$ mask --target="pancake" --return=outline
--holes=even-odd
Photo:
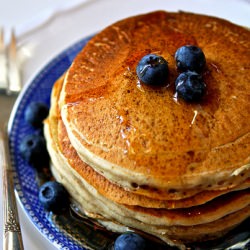
[[[67,136],[63,123],[60,121],[58,127],[59,133],[58,137],[59,137],[58,143],[60,148],[61,153],[65,155],[65,161],[69,162],[72,168],[76,170],[82,178],[84,178],[91,185],[100,193],[106,197],[116,202],[124,204],[132,205],[136,205],[144,207],[159,208],[178,208],[189,207],[202,204],[214,198],[224,194],[235,190],[239,190],[244,189],[250,186],[250,178],[240,185],[234,188],[221,191],[203,191],[195,195],[186,198],[180,199],[170,199],[174,197],[170,195],[168,200],[164,200],[154,199],[134,193],[132,193],[115,184],[108,181],[105,177],[101,175],[80,159],[73,147],[70,147],[70,142]]]
[[[250,209],[249,205],[240,209],[241,199],[247,203],[244,204],[249,204],[250,195],[248,190],[241,192],[238,196],[237,193],[227,198],[232,202],[227,203],[227,201],[223,204],[223,199],[206,206],[210,206],[210,211],[204,207],[200,210],[196,207],[186,211],[178,210],[159,210],[139,211],[143,208],[137,207],[121,206],[117,203],[108,200],[100,194],[82,178],[81,178],[77,172],[72,172],[71,166],[62,167],[66,161],[62,154],[52,154],[54,144],[50,142],[49,144],[53,148],[49,148],[53,163],[52,168],[53,173],[57,180],[61,182],[67,188],[70,193],[72,198],[77,201],[83,211],[93,218],[98,219],[101,224],[107,225],[107,223],[117,223],[119,227],[123,221],[127,226],[134,230],[140,230],[144,229],[145,232],[155,235],[171,245],[177,245],[182,248],[181,242],[187,242],[211,239],[225,234],[230,229],[245,219],[250,215]],[[206,219],[211,218],[208,214],[211,213],[213,219],[218,217],[220,210],[215,208],[217,203],[217,208],[221,206],[224,214],[226,202],[229,209],[236,208],[236,211],[223,216],[217,220],[202,224],[200,215]],[[194,225],[187,227],[187,221]],[[203,215],[203,210],[207,214]],[[125,227],[124,231],[129,230]],[[171,224],[178,222],[176,225]],[[110,229],[114,229],[110,225]],[[182,225],[184,222],[185,226]]]
[[[122,204],[152,208],[180,208],[189,207],[202,204],[214,198],[229,192],[245,189],[250,186],[250,178],[240,185],[235,188],[221,191],[203,191],[187,198],[179,199],[170,195],[168,200],[162,200],[154,199],[134,193],[132,193],[108,181],[105,177],[101,175],[80,159],[76,151],[72,146],[68,137],[67,132],[60,116],[60,111],[58,105],[58,99],[60,95],[64,77],[63,75],[55,84],[53,90],[49,121],[50,119],[50,129],[53,131],[49,132],[54,135],[58,151],[65,157],[64,162],[66,162],[83,178],[101,194],[114,201]]]
[[[250,177],[250,126],[248,120],[250,107],[249,66],[249,31],[221,19],[187,13],[174,13],[156,12],[127,19],[110,26],[95,36],[79,54],[67,72],[59,102],[62,118],[71,142],[81,159],[109,180],[126,189],[152,198],[165,199],[172,193],[182,198],[188,193],[193,195],[204,190],[222,190],[235,187]],[[198,45],[205,53],[207,62],[203,77],[207,87],[207,92],[203,101],[197,104],[186,103],[180,99],[174,100],[174,81],[178,74],[174,60],[174,54],[178,47],[188,44]],[[161,54],[168,62],[169,70],[169,86],[156,90],[139,84],[135,71],[136,66],[141,57],[150,53]]]
[[[250,105],[248,79],[249,31],[221,19],[188,13],[168,13],[160,11],[126,19],[112,25],[95,36],[78,55],[68,70],[53,86],[50,113],[44,125],[44,131],[51,160],[51,169],[56,180],[62,183],[70,194],[72,202],[77,204],[82,212],[112,231],[123,232],[130,230],[155,236],[167,243],[185,250],[185,243],[208,240],[223,236],[250,216],[250,132],[248,117]],[[173,86],[174,80],[178,74],[173,58],[175,50],[182,45],[191,43],[200,46],[206,55],[207,63],[203,75],[208,89],[204,99],[199,103],[187,103],[176,97]],[[136,64],[143,55],[156,52],[167,58],[170,73],[168,86],[157,89],[146,87],[138,82],[135,72]],[[226,44],[228,51],[219,49],[221,44]],[[240,60],[241,64],[234,63]]]
[[[160,238],[171,245],[177,245],[183,249],[183,242],[197,241],[207,239],[212,239],[216,236],[223,235],[230,229],[237,225],[250,215],[250,194],[248,188],[245,191],[233,192],[227,196],[223,196],[201,206],[194,206],[188,209],[150,209],[139,206],[123,205],[103,196],[102,189],[96,190],[93,184],[93,180],[96,180],[99,185],[103,177],[97,174],[91,178],[89,172],[95,172],[94,170],[79,160],[80,159],[74,150],[70,142],[65,136],[66,128],[63,129],[63,124],[60,119],[60,114],[57,103],[63,81],[63,77],[54,84],[52,96],[52,103],[50,111],[50,115],[45,124],[45,133],[52,162],[52,171],[57,180],[61,182],[66,187],[74,201],[76,201],[84,212],[93,218],[98,219],[100,223],[113,230],[118,227],[121,232],[127,230],[127,227],[121,227],[121,222],[126,221],[127,226],[134,230],[142,230],[142,223],[147,226],[146,232]],[[81,172],[77,172],[73,164],[84,164]],[[180,200],[175,202],[179,202],[185,204],[185,201]],[[111,186],[115,185],[107,181]],[[63,134],[63,139],[59,136]],[[172,201],[166,201],[167,204]],[[132,196],[136,194],[131,193]]]

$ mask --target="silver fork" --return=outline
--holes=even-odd
[[[4,213],[3,228],[3,250],[23,250],[23,244],[15,196],[14,189],[13,175],[14,173],[13,167],[11,164],[9,152],[9,141],[7,129],[7,124],[12,107],[17,96],[21,89],[21,79],[20,75],[15,33],[12,30],[11,39],[9,46],[5,46],[4,39],[4,32],[1,28],[0,35],[0,87],[1,91],[0,102],[0,107],[4,108],[0,111],[0,156],[3,172],[3,209]]]
[[[0,90],[4,90],[7,89],[7,67],[6,52],[4,40],[4,32],[2,28],[1,27],[0,34],[0,70],[1,68],[0,77]]]
[[[0,88],[2,91],[6,91],[6,94],[10,95],[11,94],[15,94],[19,93],[22,87],[19,66],[20,68],[19,61],[17,55],[17,43],[14,30],[12,30],[11,34],[11,38],[10,42],[8,46],[5,46],[4,36],[4,32],[3,28],[1,28],[0,33],[0,67],[1,71],[0,78]]]

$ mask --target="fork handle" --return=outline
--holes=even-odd
[[[0,130],[0,158],[2,158],[3,168],[2,166],[3,172],[3,209],[4,213],[3,244],[3,250],[23,250],[23,244],[20,225],[19,222],[18,213],[15,196],[14,191],[14,181],[13,183],[14,174],[13,176],[14,171],[10,163],[9,152],[9,148],[7,132],[5,138]]]

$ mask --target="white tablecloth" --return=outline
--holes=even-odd
[[[6,29],[7,33],[5,40],[8,41],[11,28],[14,28],[18,36],[19,51],[22,56],[22,71],[24,84],[27,84],[40,68],[61,51],[79,39],[96,32],[115,21],[127,16],[159,9],[163,9],[171,11],[182,10],[218,16],[227,19],[244,26],[250,27],[250,0],[192,0],[188,1],[184,0],[101,0],[76,0],[72,1],[62,0],[38,0],[34,1],[28,0],[1,0],[0,7],[0,24]],[[19,204],[18,205],[22,232],[25,250],[51,250],[56,249],[52,244],[41,235],[29,219]],[[0,241],[2,250],[2,215],[1,213],[0,228]],[[2,196],[0,193],[0,204],[2,207]],[[2,183],[2,175],[0,181]],[[0,191],[2,192],[2,184]]]

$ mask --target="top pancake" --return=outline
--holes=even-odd
[[[110,180],[128,189],[135,189],[139,193],[150,192],[151,188],[174,192],[180,190],[197,188],[202,189],[222,189],[241,184],[250,174],[250,127],[249,123],[250,95],[249,57],[250,53],[249,31],[221,19],[186,13],[155,12],[148,14],[129,18],[114,24],[104,30],[94,37],[77,56],[67,73],[60,98],[60,106],[62,118],[71,142],[83,161]],[[191,104],[175,98],[174,82],[178,75],[174,59],[175,52],[180,46],[189,44],[198,45],[204,52],[207,62],[203,75],[208,91],[201,103]],[[140,84],[135,71],[138,62],[145,54],[153,53],[163,56],[169,63],[169,86],[157,90]]]

